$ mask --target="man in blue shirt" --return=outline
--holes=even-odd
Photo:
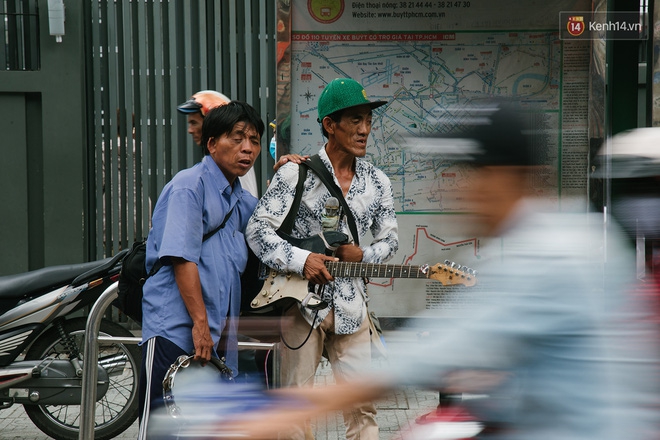
[[[240,306],[240,275],[244,271],[247,259],[247,248],[243,232],[258,200],[241,186],[238,178],[249,172],[260,152],[264,124],[255,109],[245,103],[233,101],[209,112],[203,120],[202,143],[205,147],[205,156],[201,162],[177,174],[164,188],[155,207],[147,245],[146,265],[148,272],[158,260],[163,264],[162,268],[144,284],[142,341],[143,359],[140,388],[141,424],[139,438],[146,438],[149,413],[163,404],[163,378],[178,356],[194,354],[194,359],[205,362],[216,355],[222,335],[227,366],[237,373],[237,350],[236,329]],[[207,240],[203,236],[226,221],[225,226]]]

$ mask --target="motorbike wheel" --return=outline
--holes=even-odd
[[[110,358],[120,355],[126,356],[126,363],[121,375],[109,374],[109,387],[105,396],[96,402],[94,434],[96,440],[112,439],[130,427],[138,416],[138,383],[141,360],[141,351],[136,345],[105,342],[99,344],[98,359]],[[75,440],[79,439],[80,419],[80,405],[24,405],[24,409],[34,424],[44,433],[58,440]],[[68,359],[70,354],[57,329],[53,327],[40,336],[26,353],[26,360],[43,359],[50,356],[59,359]],[[86,318],[78,318],[64,322],[64,331],[73,337],[80,353],[84,351],[84,338]],[[119,325],[103,319],[100,328],[100,335],[129,337],[134,335]]]

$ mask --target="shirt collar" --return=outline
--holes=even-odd
[[[243,191],[239,178],[236,179],[232,188],[223,172],[221,170],[210,155],[205,155],[202,161],[203,164],[212,176],[218,190],[222,193],[230,196],[233,192],[238,198],[242,197]]]

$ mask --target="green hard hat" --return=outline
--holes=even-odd
[[[365,104],[374,109],[387,103],[387,101],[370,101],[367,97],[365,90],[360,83],[350,78],[336,78],[327,84],[320,97],[318,103],[318,121],[321,122],[323,118],[339,110]]]

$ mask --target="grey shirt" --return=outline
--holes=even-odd
[[[432,387],[441,386],[444,374],[453,370],[473,369],[506,372],[509,378],[490,392],[491,398],[475,402],[473,409],[481,419],[508,424],[513,430],[484,437],[528,440],[613,439],[650,439],[645,430],[658,424],[658,361],[655,329],[646,325],[645,312],[651,312],[631,294],[634,284],[634,255],[610,232],[606,250],[601,217],[583,214],[542,214],[536,206],[525,203],[507,223],[500,239],[494,239],[491,245],[501,247],[501,256],[478,267],[483,285],[473,306],[459,319],[435,315],[430,329],[433,337],[422,341],[417,349],[406,346],[405,351],[393,356],[399,383]]]

